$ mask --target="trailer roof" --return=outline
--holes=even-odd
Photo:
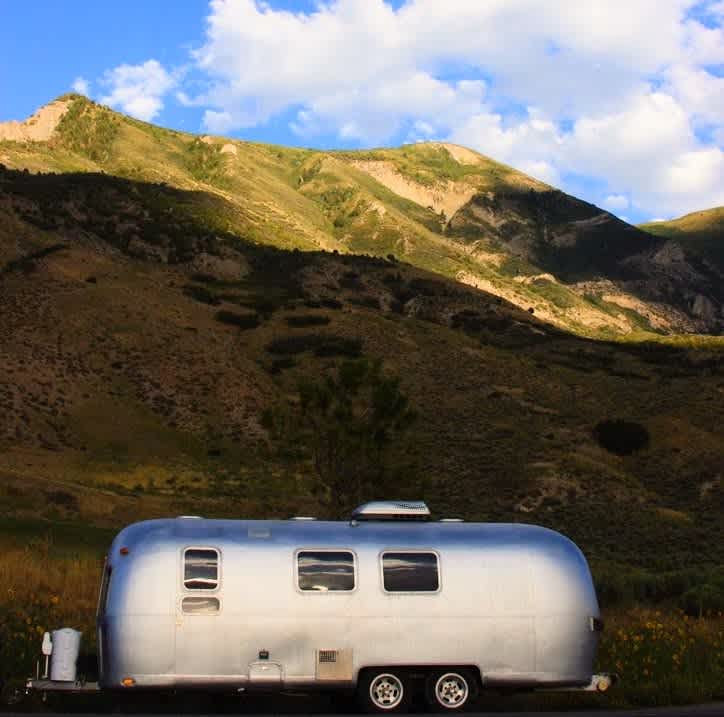
[[[233,520],[182,517],[145,521],[133,524],[121,531],[114,541],[114,545],[198,545],[232,546],[237,545],[283,545],[292,547],[311,546],[355,547],[360,546],[452,547],[525,545],[560,549],[563,544],[576,548],[564,535],[540,526],[512,523],[476,523],[433,521],[364,521],[270,520]]]

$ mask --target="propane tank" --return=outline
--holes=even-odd
[[[57,681],[75,682],[76,678],[76,666],[80,648],[81,632],[70,628],[63,628],[52,632],[52,651],[50,671],[50,680]]]

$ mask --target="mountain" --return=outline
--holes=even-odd
[[[0,124],[0,161],[8,167],[38,172],[97,172],[204,193],[225,200],[223,214],[212,212],[206,218],[209,231],[224,230],[269,246],[394,256],[421,269],[491,292],[558,327],[591,337],[686,332],[719,333],[724,327],[724,265],[673,238],[657,237],[622,222],[606,212],[470,150],[455,145],[429,143],[362,152],[328,152],[272,146],[167,130],[117,114],[76,95],[67,95],[46,106],[24,123]],[[121,221],[118,238],[166,262],[169,253],[135,235]]]
[[[724,339],[699,336],[661,337],[641,331],[643,313],[614,306],[596,290],[649,292],[647,281],[675,286],[694,265],[702,277],[718,269],[702,258],[681,260],[674,271],[655,257],[686,242],[653,237],[564,194],[460,147],[428,145],[361,153],[327,153],[184,135],[126,118],[73,96],[37,119],[50,139],[0,142],[0,544],[17,544],[52,527],[57,540],[104,543],[108,530],[142,517],[193,512],[211,516],[277,516],[318,513],[323,508],[311,490],[313,467],[303,446],[275,443],[263,419],[277,405],[294,405],[299,382],[329,374],[345,356],[381,360],[418,414],[414,427],[393,449],[395,466],[415,465],[405,484],[383,475],[373,497],[425,497],[439,513],[478,519],[529,521],[552,525],[578,541],[592,560],[598,577],[630,571],[708,570],[724,562],[724,436]],[[699,320],[663,301],[654,315],[679,326]],[[601,340],[601,331],[629,331],[625,339]],[[592,332],[595,319],[598,340],[565,331]],[[625,294],[636,308],[651,301]]]

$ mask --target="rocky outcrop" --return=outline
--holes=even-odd
[[[21,142],[28,141],[47,141],[53,136],[58,124],[67,111],[70,105],[70,100],[58,100],[41,108],[25,121],[10,121],[0,123],[0,140],[5,140]]]

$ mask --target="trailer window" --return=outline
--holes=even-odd
[[[382,555],[383,583],[386,592],[436,592],[439,588],[439,573],[438,558],[435,553],[427,552],[387,552]]]
[[[300,551],[297,556],[298,587],[304,591],[318,591],[322,592],[335,591],[350,591],[355,589],[355,578],[354,557],[351,552],[343,551]]]
[[[218,613],[220,609],[220,602],[218,598],[214,597],[185,597],[182,601],[182,611],[187,614],[205,614],[205,615]]]
[[[190,548],[185,551],[184,558],[184,588],[191,590],[212,590],[217,588],[219,583],[218,571],[219,567],[219,553],[214,549],[206,549]]]

